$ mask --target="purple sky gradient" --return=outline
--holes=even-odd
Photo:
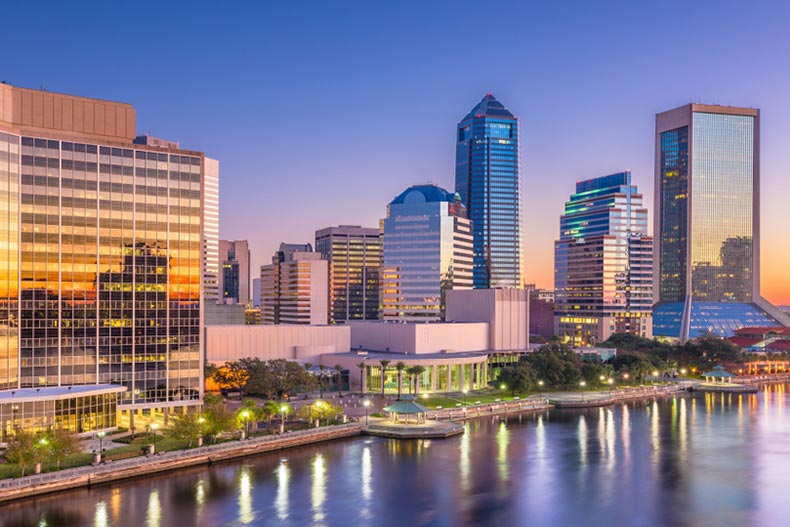
[[[654,114],[692,101],[755,107],[762,109],[763,295],[778,303],[790,304],[790,238],[786,205],[790,191],[790,37],[790,7],[780,2],[496,2],[197,2],[191,4],[54,3],[46,8],[18,2],[4,7],[6,53],[0,54],[0,79],[15,85],[129,102],[138,110],[138,130],[182,142],[182,147],[201,150],[221,161],[221,235],[229,239],[250,239],[254,268],[267,261],[280,242],[311,242],[314,230],[336,224],[377,225],[388,201],[411,184],[430,181],[453,188],[455,125],[489,90],[521,119],[522,184],[524,197],[526,278],[552,288],[553,243],[564,201],[577,181],[629,168],[652,209]]]

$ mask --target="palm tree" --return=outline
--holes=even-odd
[[[324,371],[326,368],[326,366],[322,364],[319,364],[319,371],[320,369],[319,378],[319,386],[320,398],[323,399],[323,385]]]
[[[310,369],[312,368],[313,364],[309,362],[304,362],[303,365],[304,368],[307,373],[310,373]],[[303,384],[301,388],[302,392],[305,392],[305,387]],[[302,395],[306,397],[306,393],[302,393],[304,394]]]
[[[365,391],[364,389],[365,385],[364,380],[365,372],[365,368],[366,366],[364,362],[361,362],[356,365],[360,370],[360,389],[361,395],[365,396]]]
[[[380,360],[381,368],[381,396],[383,399],[385,390],[386,370],[391,361],[387,360]]]
[[[420,365],[411,367],[407,371],[413,380],[412,384],[414,391],[414,395],[417,395],[419,391],[419,378],[427,369],[423,366],[418,366]]]
[[[395,366],[395,367],[398,372],[398,400],[400,400],[402,395],[402,388],[403,372],[406,368],[406,364],[402,361],[398,361]]]
[[[342,371],[342,366],[338,364],[334,366],[334,370],[336,371],[337,379],[337,384],[336,384],[339,396],[341,399],[343,396],[341,391]]]

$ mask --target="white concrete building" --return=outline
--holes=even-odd
[[[529,349],[529,303],[527,290],[507,288],[499,289],[451,290],[446,292],[446,321],[451,322],[485,322],[489,326],[487,349],[496,351],[523,350]]]

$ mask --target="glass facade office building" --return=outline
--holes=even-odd
[[[657,151],[655,188],[656,276],[654,322],[654,334],[686,339],[708,334],[731,337],[736,329],[746,326],[768,326],[780,324],[784,316],[760,296],[759,273],[759,110],[692,104],[657,115],[656,130]]]
[[[624,172],[576,183],[576,191],[565,204],[565,212],[560,221],[560,239],[555,242],[555,334],[573,346],[592,346],[609,338],[612,333],[627,332],[646,337],[652,337],[652,290],[653,270],[652,259],[653,239],[647,235],[647,211],[636,186],[631,184],[631,172]]]
[[[489,93],[457,124],[456,173],[456,191],[467,208],[474,232],[474,288],[522,287],[519,157],[519,120]]]
[[[389,204],[387,218],[383,220],[383,260],[381,274],[381,320],[432,321],[444,319],[444,292],[449,289],[472,288],[472,264],[473,260],[472,227],[459,196],[434,185],[420,185],[411,187],[402,193]]]
[[[42,398],[48,389],[71,386],[124,387],[117,397],[118,406],[130,409],[158,409],[200,403],[202,393],[201,308],[201,226],[203,153],[180,150],[173,142],[151,146],[149,138],[134,138],[135,112],[130,105],[4,86],[0,86],[0,102],[7,110],[0,112],[0,361],[0,389],[41,388]]]
[[[340,323],[350,320],[378,320],[379,302],[379,278],[381,262],[381,246],[379,229],[343,225],[319,230],[315,234],[315,248],[329,264],[329,316],[331,322]]]

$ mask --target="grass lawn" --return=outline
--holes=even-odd
[[[418,402],[430,409],[436,409],[440,407],[444,409],[457,407],[459,405],[464,406],[466,400],[466,405],[487,404],[502,401],[511,401],[515,399],[509,392],[503,395],[499,392],[474,392],[466,394],[466,398],[462,393],[436,394],[430,394],[428,398],[420,397]],[[515,398],[524,399],[531,395],[529,392],[522,394],[517,394]]]

